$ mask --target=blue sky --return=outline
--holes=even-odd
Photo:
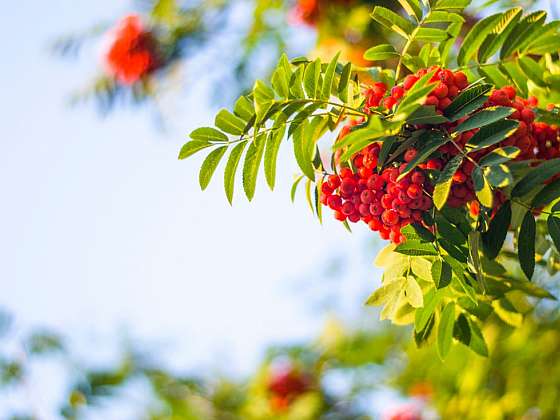
[[[0,211],[0,281],[3,289],[0,303],[15,314],[20,326],[46,325],[66,333],[86,356],[98,357],[124,334],[163,350],[159,355],[180,370],[203,365],[236,373],[248,373],[268,343],[315,336],[327,314],[313,309],[315,298],[327,292],[321,288],[320,271],[334,255],[351,255],[352,269],[334,283],[325,280],[324,287],[333,287],[343,304],[345,317],[361,315],[359,300],[378,283],[376,272],[363,257],[364,229],[352,236],[330,217],[322,227],[313,220],[301,196],[295,206],[289,202],[289,190],[295,168],[286,146],[280,158],[278,189],[271,194],[261,182],[251,205],[238,193],[233,208],[226,203],[219,175],[204,194],[198,187],[197,174],[200,158],[181,162],[175,158],[189,131],[211,119],[211,106],[194,93],[204,91],[204,83],[193,91],[178,89],[167,132],[159,132],[148,109],[121,111],[103,120],[89,107],[69,108],[64,104],[69,93],[82,85],[97,68],[95,45],[77,63],[56,59],[47,53],[48,42],[62,33],[78,31],[104,19],[112,19],[128,11],[128,1],[77,2],[72,0],[40,1],[23,0],[5,5],[0,21],[3,57],[0,69],[2,163],[0,167],[0,190],[4,194]],[[186,83],[202,75],[190,73],[188,62],[185,68]],[[87,354],[93,344],[97,354]]]

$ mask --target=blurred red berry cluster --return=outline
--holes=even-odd
[[[136,15],[129,15],[121,20],[113,31],[111,42],[105,56],[107,72],[119,82],[125,85],[132,85],[146,75],[158,68],[160,64],[157,51],[157,43],[152,33],[146,29],[140,17]]]
[[[325,0],[297,0],[296,4],[291,12],[291,21],[298,23],[304,23],[311,26],[315,26],[321,15],[324,9],[329,3],[346,4],[350,3],[353,0],[337,0],[333,1]]]
[[[303,394],[312,389],[312,381],[310,376],[300,371],[292,366],[287,366],[278,371],[272,373],[267,386],[270,397],[270,404],[274,411],[282,411],[287,409],[293,401]]]
[[[415,158],[421,145],[410,147],[389,166],[380,171],[376,168],[381,144],[373,143],[353,156],[351,169],[347,167],[341,168],[337,174],[330,175],[322,185],[321,202],[334,210],[336,220],[355,222],[362,221],[366,223],[384,239],[388,239],[397,244],[405,240],[400,229],[411,223],[423,223],[422,213],[432,208],[432,198],[433,186],[426,175],[429,170],[441,171],[449,161],[460,153],[468,153],[467,143],[480,129],[476,129],[456,134],[452,140],[438,149],[438,156],[419,164],[416,169],[397,181],[407,163]],[[468,205],[473,216],[478,215],[480,208],[471,176],[478,161],[498,147],[515,146],[520,150],[517,160],[550,159],[560,156],[559,127],[536,121],[533,109],[537,104],[536,98],[524,99],[518,96],[514,87],[507,86],[493,91],[483,107],[503,106],[514,108],[513,112],[508,118],[519,122],[518,128],[508,137],[497,144],[469,154],[470,159],[465,159],[453,176],[447,205],[457,208]],[[381,107],[389,110],[395,106],[422,76],[434,71],[431,82],[438,82],[433,91],[426,97],[425,105],[433,105],[440,115],[469,84],[466,76],[463,72],[431,67],[407,76],[401,85],[394,86],[388,94],[386,84],[379,82],[374,83],[364,91],[364,111],[369,114],[373,108]],[[356,125],[363,123],[363,119],[349,121],[342,129],[338,139],[344,138]],[[494,192],[494,213],[507,197],[497,188]],[[460,124],[470,117],[466,116],[453,123],[447,122],[440,125],[451,133]],[[340,151],[336,151],[335,162],[339,166]]]

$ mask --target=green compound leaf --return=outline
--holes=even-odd
[[[232,150],[229,156],[226,166],[224,174],[224,185],[226,196],[230,204],[232,204],[233,198],[234,189],[236,172],[240,159],[247,142],[242,142],[235,146]]]
[[[244,190],[249,201],[251,201],[254,196],[256,185],[258,171],[262,158],[266,141],[264,134],[259,134],[250,144],[244,161],[242,177],[243,185]]]
[[[530,281],[534,273],[535,263],[535,251],[536,229],[536,224],[535,219],[531,211],[527,211],[524,217],[519,231],[518,240],[518,252],[520,264],[523,272]]]
[[[482,239],[483,249],[486,257],[492,260],[496,258],[502,247],[511,223],[512,214],[511,207],[511,202],[507,200],[500,208],[490,223],[488,231],[482,234]]]
[[[221,109],[218,113],[215,118],[215,124],[218,128],[227,133],[235,135],[239,135],[243,134],[246,126],[246,122],[232,113],[225,109]]]
[[[191,139],[195,140],[211,142],[227,142],[228,138],[225,134],[218,130],[214,128],[210,127],[203,127],[193,130],[190,135]]]
[[[304,75],[303,80],[304,87],[308,97],[312,99],[317,98],[318,88],[321,71],[321,62],[319,58],[314,61],[306,66]]]
[[[440,259],[437,259],[433,264],[431,269],[432,277],[437,289],[441,289],[449,285],[451,281],[452,277],[452,268],[447,262]]]
[[[520,197],[532,191],[536,187],[542,185],[547,179],[560,172],[560,158],[559,158],[546,161],[534,168],[516,184],[511,193],[511,197]]]
[[[513,134],[519,125],[518,121],[503,119],[494,122],[481,128],[468,142],[467,147],[473,148],[469,151],[477,151],[495,144],[503,140]]]
[[[560,197],[560,179],[558,179],[548,184],[533,198],[532,202],[532,206],[538,208],[546,205],[553,202]]]
[[[445,110],[444,115],[452,121],[455,121],[467,115],[480,108],[486,102],[487,98],[485,94],[491,90],[493,86],[490,84],[476,84],[476,85],[469,87],[461,92]]]
[[[339,51],[333,58],[329,64],[324,74],[323,82],[322,86],[321,97],[324,100],[328,100],[330,97],[332,89],[335,72],[338,61],[340,55]]]
[[[391,44],[381,44],[368,49],[363,55],[364,59],[372,61],[379,61],[400,56],[400,55]]]
[[[485,177],[480,167],[476,167],[472,172],[472,176],[473,184],[477,198],[484,207],[488,208],[492,208],[493,202],[493,193],[489,183]]]
[[[209,184],[214,173],[221,159],[225,153],[228,147],[226,146],[221,146],[212,151],[206,158],[203,162],[199,174],[199,183],[202,190],[205,190]]]
[[[445,307],[441,315],[439,322],[437,338],[437,347],[439,356],[443,360],[447,355],[451,347],[453,336],[453,330],[455,319],[455,306],[453,302],[449,302]]]
[[[179,153],[178,159],[185,159],[201,150],[202,150],[213,145],[213,144],[205,140],[191,140],[183,145]]]
[[[444,168],[437,179],[433,194],[433,201],[435,206],[438,210],[442,208],[445,204],[447,200],[451,187],[453,181],[452,178],[462,163],[463,161],[463,156],[459,154],[450,159]]]
[[[376,6],[373,11],[371,15],[372,18],[382,25],[406,39],[409,39],[415,27],[410,21],[402,17],[389,9],[381,6]]]
[[[547,220],[548,231],[554,243],[557,250],[560,250],[560,218],[550,215]]]
[[[515,109],[508,107],[488,107],[476,113],[471,116],[465,121],[457,126],[454,131],[455,132],[459,133],[486,126],[500,120],[504,119],[513,113]]]
[[[285,130],[285,125],[279,125],[279,129],[270,133],[267,138],[265,151],[264,158],[264,168],[266,181],[272,191],[275,185],[276,171],[277,162],[279,149],[284,136]]]

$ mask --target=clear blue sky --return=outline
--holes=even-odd
[[[352,236],[327,215],[322,227],[311,217],[301,195],[295,206],[289,202],[289,188],[296,168],[286,146],[280,154],[277,191],[271,194],[260,181],[255,200],[250,204],[238,192],[233,208],[227,204],[219,174],[204,194],[199,189],[197,175],[200,159],[179,162],[175,156],[191,130],[212,120],[212,105],[205,98],[209,85],[204,68],[196,63],[185,63],[184,85],[168,96],[164,109],[170,110],[168,131],[158,131],[149,109],[122,110],[103,120],[89,107],[67,108],[68,94],[83,85],[96,71],[99,51],[94,43],[77,62],[58,60],[47,53],[49,42],[61,34],[80,31],[99,21],[111,20],[130,11],[130,1],[21,0],[3,5],[0,17],[0,44],[3,50],[0,68],[0,191],[2,195],[0,210],[0,305],[15,314],[19,327],[47,325],[69,337],[81,360],[100,361],[110,359],[124,335],[155,350],[153,355],[179,370],[218,370],[236,374],[248,374],[268,344],[315,337],[328,314],[320,302],[335,300],[338,317],[354,319],[367,314],[360,302],[379,282],[379,273],[371,265],[376,246],[367,246],[368,231],[359,227]],[[48,382],[58,386],[45,387],[45,376],[31,386],[45,406],[61,387],[56,372],[47,372]],[[325,276],[331,262],[341,256],[349,268],[340,275]],[[377,316],[370,316],[365,322],[373,325]],[[0,416],[4,415],[4,401],[0,400]]]
[[[350,260],[354,267],[344,278],[323,282],[354,310],[350,317],[362,311],[356,302],[378,283],[377,276],[362,253],[364,231],[352,236],[329,217],[323,227],[313,220],[300,196],[297,205],[290,204],[288,192],[295,169],[286,146],[280,161],[278,190],[272,195],[261,182],[254,201],[249,205],[239,193],[232,208],[226,203],[219,175],[205,194],[199,191],[197,176],[200,159],[179,162],[175,157],[188,132],[211,118],[211,107],[187,89],[176,92],[182,100],[173,106],[169,131],[160,133],[147,110],[123,111],[103,120],[88,106],[72,109],[64,105],[68,93],[81,86],[96,69],[96,48],[87,49],[79,62],[58,61],[47,53],[48,42],[62,33],[77,31],[104,19],[112,19],[128,11],[129,1],[78,2],[74,0],[38,1],[22,0],[4,5],[0,20],[2,63],[0,67],[0,136],[1,142],[0,189],[3,203],[0,207],[0,281],[2,293],[0,303],[15,314],[21,325],[46,325],[64,332],[87,354],[93,344],[101,355],[124,333],[165,350],[160,355],[179,370],[204,365],[237,373],[248,373],[267,343],[311,337],[319,330],[325,316],[310,309],[323,294],[320,271],[337,252],[356,255]],[[186,81],[204,75],[190,73],[186,64]]]

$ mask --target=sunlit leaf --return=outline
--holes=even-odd
[[[199,183],[202,190],[206,189],[221,159],[225,153],[228,147],[226,145],[221,147],[217,148],[210,153],[208,155],[201,165],[199,176]]]
[[[364,59],[372,61],[376,61],[385,60],[391,58],[397,57],[400,55],[391,44],[381,44],[368,49],[363,55]]]
[[[226,196],[230,204],[232,203],[234,190],[236,171],[242,154],[247,142],[242,142],[235,146],[232,150],[229,156],[226,166],[224,174],[224,185]]]
[[[441,314],[439,321],[438,331],[437,338],[437,345],[438,353],[441,359],[444,359],[448,354],[451,347],[453,335],[453,330],[455,319],[455,307],[454,303],[450,302],[445,307]]]
[[[391,10],[381,6],[375,6],[375,7],[371,15],[371,17],[379,23],[396,33],[407,39],[414,30],[414,25],[408,20],[402,17]]]

